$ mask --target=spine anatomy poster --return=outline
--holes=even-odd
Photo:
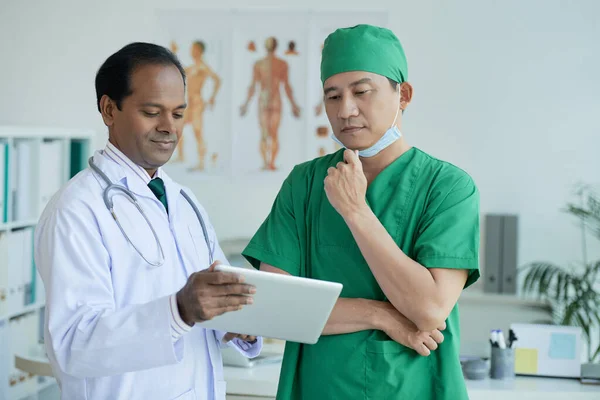
[[[326,115],[320,78],[320,60],[324,41],[328,34],[339,28],[364,23],[387,26],[386,12],[324,13],[293,11],[208,11],[196,10],[165,10],[157,13],[159,30],[157,43],[169,48],[177,55],[185,69],[187,77],[187,107],[182,138],[172,158],[164,168],[174,176],[250,178],[260,176],[283,179],[295,165],[335,151],[340,148],[331,138],[331,129]]]

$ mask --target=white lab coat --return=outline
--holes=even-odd
[[[135,194],[157,233],[165,254],[165,264],[159,267],[152,267],[143,260],[126,240],[104,204],[102,194],[106,184],[89,168],[74,177],[51,201],[42,215],[36,230],[35,260],[46,289],[45,344],[54,373],[60,384],[63,399],[98,399],[149,400],[226,399],[221,356],[221,339],[224,332],[202,329],[200,323],[176,342],[172,342],[170,326],[169,296],[179,290],[193,272],[209,267],[208,249],[201,226],[192,208],[180,193],[181,187],[163,173],[169,209],[168,219],[161,204],[141,179],[135,179],[129,171],[97,152],[94,156],[95,163],[114,182],[120,182]],[[158,250],[150,229],[138,210],[124,197],[117,194],[114,198],[115,210],[125,231],[150,262],[158,259]],[[193,199],[201,211],[209,233],[210,244],[215,250],[214,259],[227,263],[208,217],[190,190],[184,189]],[[245,355],[254,356],[260,352],[262,340]],[[204,381],[207,387],[199,387]]]

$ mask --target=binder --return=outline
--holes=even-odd
[[[14,188],[14,216],[13,220],[18,221],[24,221],[33,219],[32,204],[35,197],[33,188],[34,184],[33,164],[34,158],[33,149],[34,141],[20,140],[15,142],[15,154],[13,166],[16,166],[15,176],[16,180]]]
[[[77,140],[71,140],[70,163],[70,173],[69,177],[71,178],[81,171],[86,168],[87,157],[88,151],[88,145],[87,141]]]
[[[6,185],[8,184],[7,174],[8,172],[7,158],[8,154],[8,147],[7,143],[0,141],[0,223],[2,222],[6,223],[7,221],[8,194]]]
[[[517,290],[518,222],[518,216],[514,215],[503,214],[501,215],[486,215],[485,222],[485,266],[483,275],[484,281],[484,291],[494,293],[516,294]]]
[[[484,292],[499,293],[501,290],[501,285],[502,243],[502,231],[503,225],[502,216],[496,215],[486,215],[485,220],[485,261],[483,274],[484,282]]]
[[[503,219],[503,246],[502,263],[501,267],[502,275],[501,292],[507,294],[517,294],[517,280],[518,246],[518,217],[515,215],[505,215]]]
[[[63,142],[59,140],[44,140],[40,145],[39,170],[39,193],[38,215],[40,215],[50,200],[63,184]]]
[[[7,213],[7,222],[15,221],[15,206],[17,190],[17,167],[18,151],[14,144],[9,149],[7,153],[8,169],[8,175],[7,179],[8,183],[6,187],[8,194],[9,198],[7,204],[9,205]]]
[[[8,312],[12,314],[21,310],[24,306],[24,282],[22,270],[22,267],[24,263],[24,249],[23,230],[14,230],[9,235],[9,248],[7,268],[8,270],[8,286],[9,290],[8,299]]]
[[[18,319],[9,320],[8,327],[8,334],[9,338],[8,343],[8,349],[7,353],[8,357],[7,361],[8,365],[9,389],[9,394],[14,393],[17,388],[18,380],[18,375],[14,363],[14,357],[16,349],[19,345],[18,338],[19,333],[18,324]],[[10,398],[12,396],[7,396]]]
[[[33,268],[33,229],[29,228],[23,230],[21,233],[21,239],[23,242],[23,260],[20,266],[21,270],[23,291],[24,296],[23,299],[23,305],[29,305],[34,302],[35,278],[35,271]]]
[[[3,166],[4,164],[3,181],[3,204],[2,219],[5,224],[9,221],[9,203],[10,189],[9,185],[10,167],[9,169],[10,161],[9,153],[10,147],[7,142],[2,144],[4,148],[0,147],[0,149],[4,155],[4,159]]]
[[[0,377],[3,377],[0,380],[0,398],[3,399],[8,398],[8,382],[9,364],[8,359],[9,361],[8,353],[9,349],[8,342],[9,337],[8,334],[8,320],[0,320]]]
[[[46,300],[44,283],[38,271],[35,263],[35,259],[32,260],[34,277],[33,280],[33,286],[32,290],[33,296],[33,303],[45,303]]]
[[[8,239],[8,233],[4,231],[5,232],[0,232],[0,316],[5,316],[8,312],[9,299],[8,298],[9,294],[8,257],[9,246]]]

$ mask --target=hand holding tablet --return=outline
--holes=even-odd
[[[218,265],[214,270],[238,274],[244,276],[244,284],[253,285],[256,289],[252,304],[244,305],[241,310],[233,311],[217,316],[200,324],[203,328],[215,329],[228,332],[241,332],[248,335],[260,336],[308,344],[313,344],[317,342],[340,294],[342,289],[342,284],[338,283],[298,277],[237,267]]]

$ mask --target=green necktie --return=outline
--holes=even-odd
[[[167,213],[168,213],[168,209],[167,200],[164,182],[161,178],[155,178],[150,181],[151,182],[147,185],[157,198],[164,206]]]

